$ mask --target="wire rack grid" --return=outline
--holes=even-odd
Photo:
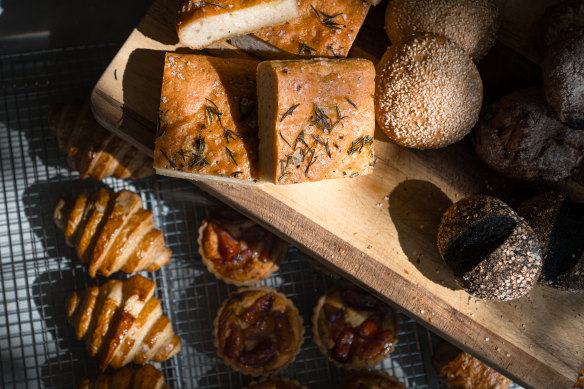
[[[174,388],[244,388],[250,379],[231,370],[216,356],[211,334],[212,323],[218,307],[234,288],[216,280],[202,265],[196,241],[198,227],[210,208],[218,205],[217,201],[202,193],[189,182],[157,176],[140,180],[80,180],[78,174],[67,167],[65,154],[58,150],[56,139],[49,133],[47,114],[51,104],[87,97],[91,88],[119,47],[113,44],[80,47],[14,55],[0,55],[0,386],[6,388],[73,387],[80,377],[97,375],[96,363],[89,358],[67,322],[64,307],[65,297],[74,290],[106,282],[105,278],[91,279],[77,260],[74,250],[66,245],[63,234],[53,223],[52,209],[59,198],[94,192],[100,187],[118,190],[125,188],[140,193],[145,207],[153,211],[156,224],[163,231],[167,245],[172,249],[172,263],[158,271],[144,275],[157,282],[156,294],[182,341],[182,350],[176,357],[156,366],[163,370],[167,383]],[[349,374],[328,362],[311,339],[310,317],[317,298],[339,280],[318,270],[296,248],[289,246],[286,260],[278,271],[262,284],[284,293],[299,309],[304,320],[306,333],[302,350],[295,361],[281,374],[296,379],[309,387],[335,387]],[[396,376],[410,388],[435,388],[439,386],[431,368],[430,358],[433,339],[428,331],[401,314],[399,340],[395,350],[378,368]]]

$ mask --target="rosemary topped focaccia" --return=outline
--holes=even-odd
[[[374,87],[375,69],[370,61],[362,59],[335,60],[329,59],[273,61],[262,62],[258,67],[258,80],[260,139],[260,162],[263,178],[278,184],[287,184],[343,177],[354,177],[370,173],[374,164],[373,136],[375,127],[374,110]]]

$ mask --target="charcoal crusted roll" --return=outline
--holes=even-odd
[[[572,202],[566,195],[556,192],[547,192],[532,198],[521,204],[517,211],[519,215],[523,217],[533,229],[539,241],[542,251],[543,266],[541,277],[541,282],[547,285],[566,290],[579,290],[584,289],[584,204]]]
[[[453,270],[457,283],[470,294],[481,299],[493,301],[504,301],[518,298],[526,294],[535,284],[540,275],[542,266],[541,251],[536,237],[531,227],[504,202],[494,197],[478,195],[465,198],[455,203],[448,208],[442,217],[438,232],[438,249],[443,259]]]

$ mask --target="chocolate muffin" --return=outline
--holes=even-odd
[[[584,27],[584,0],[568,0],[547,8],[544,15],[540,21],[538,31],[539,37],[537,41],[538,49],[542,54],[553,44],[560,38],[562,38],[570,32],[579,27]]]
[[[517,211],[529,224],[533,229],[541,246],[543,264],[541,278],[541,282],[553,287],[569,290],[575,290],[584,289],[584,262],[581,257],[584,252],[584,204],[576,204],[563,194],[556,192],[547,192],[532,198],[522,204]]]
[[[455,203],[448,208],[442,217],[438,232],[438,249],[443,259],[452,269],[457,282],[468,293],[478,298],[493,301],[505,301],[519,298],[532,289],[540,275],[542,266],[541,251],[536,237],[531,227],[506,204],[497,198],[480,195],[465,198]]]
[[[492,169],[503,175],[516,180],[536,182],[553,182],[561,180],[573,174],[580,164],[584,156],[584,132],[576,131],[557,120],[546,104],[543,92],[540,88],[530,88],[517,91],[503,97],[497,102],[490,105],[484,110],[474,131],[475,150],[481,159]]]
[[[546,51],[542,64],[544,91],[548,102],[556,112],[560,120],[575,129],[584,129],[584,27],[571,31],[563,38],[558,40]]]

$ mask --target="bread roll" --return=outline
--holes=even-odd
[[[180,42],[194,49],[201,49],[213,43],[233,36],[251,33],[262,28],[279,24],[298,17],[298,10],[296,0],[223,0],[203,1],[181,0],[182,5],[179,9],[177,24],[177,31]]]
[[[158,130],[154,154],[154,167],[159,174],[195,180],[205,180],[252,184],[258,181],[258,156],[256,74],[257,61],[250,60],[217,58],[207,56],[167,53],[164,70],[158,124]]]
[[[311,60],[275,61],[263,62],[258,67],[259,120],[260,128],[260,160],[264,178],[277,184],[286,184],[342,177],[354,177],[367,174],[371,171],[374,163],[373,136],[375,126],[373,106],[374,78],[374,68],[371,62],[363,59],[337,60],[317,59]]]
[[[478,119],[482,103],[482,83],[478,70],[468,55],[460,46],[448,39],[435,34],[421,34],[406,39],[403,43],[391,46],[377,65],[375,104],[376,119],[379,126],[393,141],[402,146],[421,149],[440,148],[459,141],[470,131]]]

